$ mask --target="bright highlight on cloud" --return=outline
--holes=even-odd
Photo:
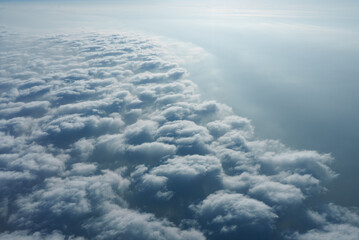
[[[1,95],[0,100],[0,223],[0,239],[339,239],[356,239],[359,235],[359,217],[354,211],[329,203],[310,210],[303,201],[325,189],[323,185],[337,176],[328,166],[332,159],[331,155],[289,149],[277,141],[256,139],[253,135],[253,127],[248,119],[234,115],[229,107],[214,101],[202,101],[195,85],[188,77],[186,70],[166,54],[166,45],[153,39],[137,34],[122,33],[110,35],[95,33],[56,36],[38,39],[10,34],[5,31],[1,32],[0,82]]]

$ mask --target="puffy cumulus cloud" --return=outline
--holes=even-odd
[[[277,182],[263,182],[256,185],[252,188],[250,189],[249,194],[255,196],[259,199],[263,199],[263,201],[266,201],[278,204],[283,204],[287,203],[291,204],[295,204],[302,201],[304,199],[304,195],[302,194],[301,190],[291,185],[279,183]]]
[[[353,211],[331,204],[321,206],[316,209],[307,206],[306,199],[325,190],[324,184],[337,176],[327,165],[332,161],[331,155],[289,149],[277,141],[255,139],[253,127],[249,120],[235,115],[228,106],[217,102],[201,100],[195,85],[180,64],[182,60],[168,54],[166,43],[137,34],[125,33],[108,35],[93,33],[51,36],[37,39],[26,36],[10,34],[3,31],[1,35],[0,60],[0,182],[0,239],[271,239],[275,238],[310,239],[332,238],[345,235],[349,240],[358,233],[358,215]]]
[[[8,221],[10,225],[27,228],[28,227],[35,227],[41,229],[49,227],[66,231],[73,233],[77,233],[81,228],[81,220],[85,219],[96,212],[102,203],[113,202],[119,205],[127,205],[120,196],[127,188],[129,183],[128,180],[124,179],[116,172],[105,170],[95,175],[91,174],[94,170],[88,167],[85,171],[82,165],[82,175],[86,170],[88,176],[74,175],[74,171],[69,177],[63,178],[52,177],[45,180],[42,184],[42,188],[34,190],[26,196],[18,197],[13,204],[19,210],[15,213],[9,215]],[[78,165],[73,168],[79,168]],[[66,228],[63,227],[66,224]]]
[[[85,225],[85,227],[90,233],[90,235],[94,234],[97,239],[151,239],[155,240],[159,239],[190,240],[199,240],[206,239],[201,232],[192,229],[186,230],[181,230],[179,229],[169,222],[165,220],[158,220],[151,214],[138,213],[138,212],[124,208],[118,207],[118,205],[111,205],[107,206],[104,206],[103,212],[99,218],[93,220],[89,220]]]
[[[203,201],[196,205],[189,206],[198,214],[199,218],[203,225],[209,225],[209,230],[208,234],[215,239],[226,238],[236,239],[241,238],[247,239],[251,238],[262,239],[271,237],[271,230],[273,227],[274,221],[277,216],[273,211],[273,209],[264,203],[255,199],[250,198],[238,193],[233,193],[222,191],[218,191],[206,197]]]
[[[9,240],[17,239],[20,240],[63,240],[67,239],[72,240],[84,240],[84,238],[82,237],[66,236],[62,234],[63,233],[57,231],[53,231],[53,232],[48,234],[39,232],[31,233],[30,233],[26,231],[16,231],[9,233],[10,232],[1,233],[0,235],[0,239]]]
[[[358,239],[359,235],[359,231],[358,227],[350,226],[352,225],[342,224],[332,224],[324,226],[322,230],[310,230],[310,231],[306,233],[301,235],[299,234],[295,234],[292,239],[305,240],[309,239],[328,240],[340,239],[347,240],[353,240]]]
[[[315,227],[306,232],[301,233],[297,232],[292,235],[286,237],[289,239],[296,239],[300,240],[311,239],[326,239],[330,240],[335,239],[340,239],[351,240],[358,239],[359,235],[359,217],[357,209],[350,209],[338,206],[332,203],[329,203],[315,210],[308,210],[307,214]]]

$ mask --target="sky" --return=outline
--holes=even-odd
[[[5,182],[0,195],[0,239],[51,239],[55,238],[102,239],[124,238],[130,239],[332,239],[344,236],[356,240],[359,234],[358,221],[359,194],[357,190],[359,163],[358,105],[359,47],[358,2],[349,1],[216,1],[0,1],[0,83],[1,87],[0,110],[0,178]]]

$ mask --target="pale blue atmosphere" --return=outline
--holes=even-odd
[[[1,98],[0,127],[3,141],[0,145],[2,179],[8,184],[0,195],[0,237],[12,239],[23,237],[75,237],[87,239],[334,239],[339,236],[349,239],[359,238],[358,214],[359,200],[359,93],[359,3],[355,1],[182,1],[54,1],[0,1]],[[35,156],[41,152],[54,159],[45,170],[34,166]],[[101,201],[105,203],[103,208],[95,210],[92,204]],[[135,219],[132,225],[112,219]],[[47,214],[53,219],[45,224],[43,219]],[[17,186],[21,193],[11,190],[9,186]],[[110,185],[108,192],[98,192]],[[137,234],[142,227],[147,234]],[[243,208],[253,210],[245,215]],[[76,219],[69,227],[68,219]],[[29,210],[27,206],[34,206],[34,213]],[[90,181],[99,181],[100,187]]]

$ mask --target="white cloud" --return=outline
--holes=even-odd
[[[6,240],[11,240],[15,239],[22,240],[62,240],[66,239],[73,240],[84,240],[84,238],[80,237],[69,236],[65,236],[60,232],[56,231],[52,231],[54,232],[48,234],[39,232],[31,233],[30,233],[26,231],[15,231],[10,233],[11,232],[0,233],[0,238]]]
[[[103,210],[104,212],[101,217],[93,220],[90,220],[88,224],[85,224],[85,227],[95,239],[150,239],[154,240],[161,239],[170,239],[201,240],[206,238],[201,233],[193,229],[185,230],[180,230],[172,224],[165,220],[156,220],[154,216],[150,214],[142,214],[125,208],[121,208],[116,205],[105,205]]]
[[[357,209],[349,209],[342,207],[336,205],[332,203],[323,206],[317,211],[308,210],[308,214],[312,221],[316,224],[316,228],[314,228],[304,233],[299,233],[297,232],[292,235],[288,236],[289,239],[296,239],[300,240],[313,239],[326,239],[330,240],[339,239],[351,240],[358,239],[359,235],[359,217]]]
[[[175,57],[166,55],[166,44],[140,35],[127,33],[106,35],[96,33],[65,35],[35,39],[1,33],[3,43],[0,48],[0,178],[3,183],[0,187],[0,239],[72,239],[78,238],[109,239],[117,238],[132,239],[266,239],[283,235],[280,231],[293,238],[329,237],[350,232],[351,236],[356,233],[358,215],[344,208],[329,204],[320,211],[309,209],[303,200],[322,191],[325,183],[337,176],[329,167],[332,156],[311,151],[298,151],[289,149],[275,140],[256,140],[250,120],[235,115],[228,106],[214,101],[202,101],[195,85]],[[277,223],[292,215],[293,209],[300,209],[305,224],[301,225],[301,230],[277,228]],[[26,50],[26,56],[21,53]]]
[[[210,234],[216,237],[222,233],[225,237],[235,238],[241,236],[246,239],[250,237],[259,237],[264,234],[268,234],[270,238],[270,232],[275,220],[277,216],[269,206],[260,201],[249,198],[241,194],[219,191],[210,195],[199,204],[191,206],[198,215],[203,225],[208,225],[212,232]]]
[[[258,199],[262,199],[264,202],[268,201],[272,203],[279,204],[297,204],[304,200],[304,196],[300,189],[297,188],[292,185],[284,184],[276,182],[262,182],[249,190],[249,195],[254,196]]]
[[[359,235],[359,228],[350,225],[344,224],[331,224],[326,226],[321,230],[311,230],[308,232],[304,234],[300,235],[301,234],[296,234],[292,237],[293,239],[304,240],[314,239],[321,240],[333,240],[338,239],[349,240],[353,240],[358,239]]]

